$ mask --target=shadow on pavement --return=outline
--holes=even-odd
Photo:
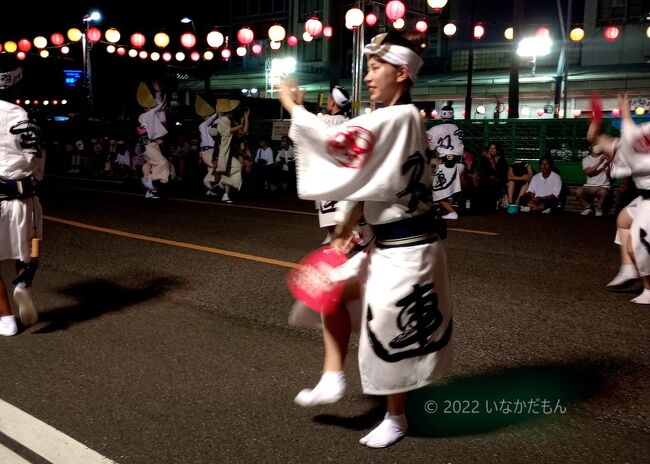
[[[332,425],[353,430],[365,430],[375,425],[383,419],[386,409],[384,397],[368,397],[374,404],[369,410],[358,416],[348,417],[332,414],[326,414],[318,415],[313,418],[314,422],[325,425]]]
[[[48,333],[66,329],[70,325],[95,318],[107,313],[122,310],[132,305],[156,298],[178,286],[180,283],[176,278],[160,277],[151,280],[140,288],[130,288],[119,286],[115,282],[104,280],[95,280],[79,283],[60,290],[60,293],[76,298],[79,302],[73,305],[53,309],[39,314],[40,324],[44,325],[31,333]]]
[[[449,384],[422,389],[409,393],[406,413],[409,423],[409,435],[427,437],[447,437],[488,433],[506,427],[544,418],[555,417],[569,412],[578,405],[605,389],[605,381],[615,377],[621,371],[627,371],[632,367],[629,361],[618,359],[610,359],[597,362],[593,360],[580,361],[570,364],[543,364],[502,370],[487,374],[454,379]]]

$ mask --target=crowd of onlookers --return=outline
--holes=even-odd
[[[482,213],[505,207],[510,214],[521,212],[536,212],[549,213],[563,209],[566,205],[569,188],[562,179],[560,170],[555,167],[552,157],[546,155],[535,161],[525,160],[518,160],[509,164],[499,144],[491,143],[478,157],[465,150],[462,163],[464,167],[461,177],[462,192],[453,199],[454,206],[464,212]],[[607,159],[595,148],[582,161],[582,166],[586,179],[586,183],[575,190],[575,196],[580,205],[582,215],[603,216],[608,209],[612,207],[617,211],[625,205],[625,200],[634,197],[634,188],[626,181],[612,190]]]
[[[463,214],[481,214],[505,207],[510,213],[539,211],[546,213],[563,208],[569,189],[562,181],[560,172],[553,165],[553,158],[544,155],[539,161],[518,160],[509,164],[503,151],[498,143],[491,143],[477,156],[465,149],[461,179],[462,191],[450,198],[455,208]],[[133,138],[113,138],[96,136],[54,143],[47,164],[54,164],[49,171],[61,174],[138,181],[145,161],[143,147]],[[296,189],[293,143],[287,136],[283,136],[277,145],[271,147],[266,137],[259,137],[256,146],[251,147],[250,137],[242,137],[239,142],[239,154],[243,160],[241,192],[234,193],[251,199],[259,198],[272,192],[287,192],[295,195]],[[612,191],[606,159],[595,150],[581,162],[587,181],[574,192],[582,208],[581,214],[601,216],[612,206],[618,211],[626,199],[633,196],[633,187],[626,181]],[[203,191],[201,184],[206,168],[200,161],[199,139],[193,134],[177,133],[162,145],[162,151],[172,164],[172,181],[188,190]]]

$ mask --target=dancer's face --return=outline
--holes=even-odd
[[[375,57],[370,57],[367,64],[368,68],[367,73],[364,79],[369,91],[371,101],[383,103],[386,107],[395,103],[402,93],[404,83],[408,74],[405,66],[398,67],[380,60]]]

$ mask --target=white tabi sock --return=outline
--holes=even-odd
[[[635,298],[630,301],[637,304],[643,304],[647,305],[650,304],[650,289],[644,289],[642,293],[638,296]]]
[[[17,326],[14,315],[10,315],[8,316],[0,316],[0,336],[14,336],[17,332]]]
[[[318,384],[312,389],[304,389],[295,397],[294,402],[300,406],[307,407],[333,403],[339,401],[344,395],[346,388],[345,374],[341,371],[324,371]]]
[[[609,287],[613,287],[622,285],[638,278],[638,275],[635,266],[632,264],[622,264],[617,275],[606,285]]]
[[[388,413],[387,412],[384,419],[377,427],[364,437],[360,439],[360,443],[372,448],[382,448],[390,446],[394,444],[402,438],[406,434],[408,426],[405,415],[403,414],[397,416],[393,416]]]

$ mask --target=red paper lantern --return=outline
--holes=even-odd
[[[249,45],[254,39],[254,34],[253,32],[250,28],[246,27],[241,29],[240,29],[237,34],[237,38],[239,42],[243,45]]]
[[[23,39],[19,40],[17,44],[19,52],[20,51],[26,53],[30,50],[32,46],[31,42],[27,39]]]
[[[620,109],[618,108],[614,108],[611,113],[613,117],[617,117],[616,118],[620,116]]]
[[[102,32],[97,28],[95,27],[90,27],[86,32],[86,36],[88,40],[92,43],[95,43],[101,39]]]
[[[251,48],[252,51],[254,55],[260,55],[263,49],[261,45],[259,44],[254,44]]]
[[[189,32],[186,32],[181,35],[180,39],[181,45],[187,49],[189,49],[193,48],[196,44],[197,40],[193,33]]]
[[[312,17],[307,21],[305,23],[305,31],[313,37],[317,37],[321,32],[323,28],[322,23],[316,17]]]
[[[290,35],[287,39],[287,44],[291,47],[295,47],[298,43],[298,38],[294,35]]]
[[[146,40],[145,36],[141,33],[135,33],[131,35],[130,40],[131,45],[136,48],[140,48],[145,45]]]
[[[582,114],[582,111],[578,109],[575,109],[573,112],[573,114],[575,118],[579,118]]]
[[[366,24],[371,27],[372,27],[376,24],[378,20],[377,16],[373,13],[370,13],[366,15],[365,20]]]
[[[195,62],[199,60],[201,56],[199,52],[197,51],[192,51],[190,55],[190,59]]]
[[[617,39],[620,33],[620,31],[618,27],[613,25],[612,26],[608,26],[604,31],[604,36],[606,40],[611,42]]]
[[[392,0],[386,4],[386,15],[388,19],[392,22],[394,22],[404,16],[406,11],[404,4],[398,0]]]
[[[324,37],[329,38],[331,38],[333,34],[333,30],[332,26],[328,25],[327,25],[323,27],[323,31],[322,32]]]
[[[172,58],[172,54],[169,52],[164,52],[162,55],[163,60],[167,62],[169,62]]]
[[[25,60],[26,56],[26,53],[21,51],[16,54],[17,59],[23,61],[21,60]],[[34,102],[35,104],[38,102]]]
[[[417,22],[415,26],[416,30],[421,33],[425,33],[427,31],[428,27],[427,21],[421,20]]]
[[[222,58],[226,61],[231,57],[231,51],[228,49],[226,48],[222,50],[221,53]]]
[[[544,110],[540,108],[536,112],[537,116],[540,117],[544,115]]]
[[[124,47],[121,47],[117,48],[117,54],[120,56],[124,56],[126,53],[126,49]]]
[[[50,38],[51,43],[56,46],[60,46],[64,43],[65,39],[62,33],[53,33]]]

